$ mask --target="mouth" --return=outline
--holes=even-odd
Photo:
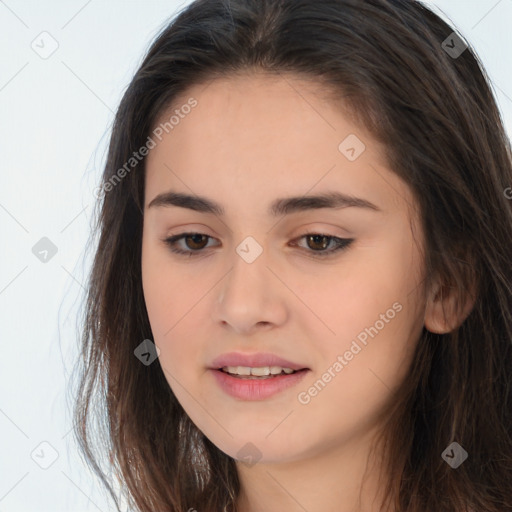
[[[274,379],[299,373],[308,371],[308,369],[304,368],[296,370],[289,368],[277,367],[279,366],[253,368],[249,367],[231,367],[225,366],[217,369],[217,370],[237,379],[248,380],[263,380]]]
[[[265,400],[282,393],[288,389],[290,390],[300,382],[311,370],[305,368],[296,370],[280,368],[272,368],[273,372],[270,372],[271,367],[261,368],[248,368],[252,371],[247,375],[237,373],[241,371],[247,373],[247,369],[238,367],[235,372],[230,367],[219,367],[210,370],[219,389],[232,398],[246,402],[259,401]],[[252,375],[253,372],[266,373],[262,375]]]
[[[219,356],[209,365],[211,369],[222,371],[226,371],[231,374],[244,375],[266,376],[280,373],[284,370],[286,374],[303,369],[307,369],[304,364],[293,362],[272,353],[257,353],[231,352]]]
[[[267,352],[257,353],[232,352],[223,354],[210,363],[209,371],[220,390],[233,398],[246,401],[263,400],[291,388],[299,383],[311,369],[301,363],[291,361],[276,354]]]

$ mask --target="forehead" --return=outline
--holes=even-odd
[[[162,132],[161,139],[148,155],[146,163],[146,206],[156,194],[168,188],[205,195],[208,190],[221,190],[231,194],[235,188],[240,196],[255,201],[268,201],[269,193],[281,196],[306,194],[312,188],[333,189],[349,194],[376,197],[376,187],[380,187],[381,204],[393,199],[383,194],[382,168],[385,164],[384,149],[362,126],[354,124],[337,102],[332,100],[332,93],[320,84],[291,75],[269,75],[260,73],[221,78],[192,86],[175,99],[171,108],[162,114],[156,126],[161,126],[174,115],[175,122]],[[355,146],[357,159],[347,158],[347,146]],[[193,99],[196,103],[193,108],[183,108]],[[397,189],[387,187],[390,196]],[[399,179],[392,176],[387,181]],[[399,188],[404,185],[394,183]]]
[[[210,145],[228,134],[233,139],[249,142],[252,137],[257,136],[259,142],[278,142],[280,146],[287,141],[292,144],[304,139],[312,140],[327,136],[326,143],[335,142],[349,129],[357,130],[362,137],[369,140],[370,136],[362,126],[355,127],[345,114],[343,101],[334,101],[334,92],[323,85],[310,79],[290,74],[272,74],[260,72],[252,72],[220,78],[194,85],[174,99],[172,106],[160,116],[157,124],[165,123],[173,113],[184,107],[192,97],[197,101],[197,105],[172,128],[176,145],[179,139],[189,138],[192,131],[194,137],[204,135],[203,145]]]

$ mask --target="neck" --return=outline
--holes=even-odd
[[[382,490],[378,481],[382,474],[381,457],[370,457],[370,435],[364,438],[350,439],[345,445],[327,447],[320,453],[301,454],[300,458],[277,462],[263,462],[250,466],[237,461],[240,484],[240,492],[237,503],[237,512],[275,512],[284,510],[291,512],[382,512]]]

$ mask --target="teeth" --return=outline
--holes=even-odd
[[[255,367],[233,366],[226,366],[221,369],[225,372],[232,374],[248,376],[252,375],[257,376],[279,375],[283,372],[287,374],[290,374],[294,372],[294,370],[289,368],[284,368],[279,366]]]

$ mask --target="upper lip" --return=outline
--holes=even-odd
[[[301,364],[292,362],[271,353],[262,353],[248,354],[232,352],[221,355],[212,361],[211,368],[217,370],[227,366],[262,367],[278,366],[295,370],[308,369],[308,368]]]

